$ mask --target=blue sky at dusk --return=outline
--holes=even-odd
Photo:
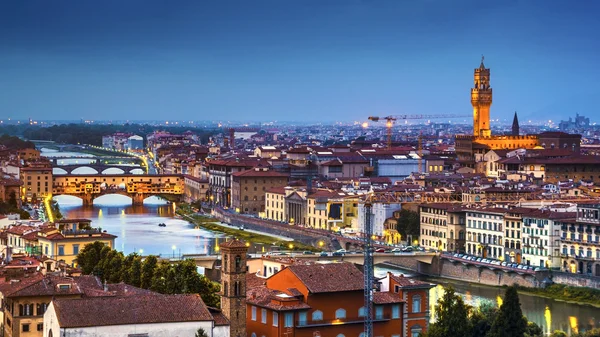
[[[491,67],[491,84],[494,91],[492,118],[511,119],[515,109],[523,119],[564,119],[578,112],[599,120],[596,99],[599,95],[600,23],[598,17],[600,1],[509,0],[503,1],[437,0],[398,0],[392,1],[350,0],[196,1],[113,0],[85,1],[0,1],[0,118],[68,119],[263,120],[346,121],[363,120],[370,115],[397,114],[471,114],[470,91],[473,70],[484,53],[486,66]]]

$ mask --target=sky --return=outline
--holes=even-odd
[[[491,69],[491,85],[494,91],[491,118],[511,121],[515,110],[522,119],[565,119],[578,113],[600,120],[595,98],[599,96],[600,22],[597,18],[600,8],[600,1],[513,0],[497,1],[445,0],[259,0],[245,1],[67,0],[0,1],[0,118],[131,120],[306,121],[363,121],[370,115],[423,114],[471,115],[470,88],[473,84],[473,72],[485,54],[485,65]]]

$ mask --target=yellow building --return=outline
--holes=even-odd
[[[33,163],[28,166],[21,168],[21,178],[23,181],[22,191],[21,195],[23,199],[29,202],[35,199],[42,199],[52,194],[53,179],[52,168],[49,162],[43,162],[39,163]]]
[[[99,241],[113,249],[116,236],[102,231],[98,229],[89,227],[90,220],[84,219],[69,219],[67,220],[61,220],[56,222],[57,227],[44,229],[37,233],[38,244],[42,254],[58,261],[62,260],[66,263],[73,266],[76,265],[74,261],[81,250],[88,244]]]

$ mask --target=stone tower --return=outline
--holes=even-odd
[[[514,136],[518,136],[520,133],[519,121],[518,120],[517,113],[515,110],[515,112],[512,125],[512,135]]]
[[[235,239],[227,242],[220,244],[221,256],[221,307],[223,314],[230,320],[230,337],[246,337],[246,275],[247,271],[246,262],[248,249],[244,242]]]
[[[484,67],[484,59],[482,55],[480,67],[474,70],[474,88],[471,89],[471,102],[473,107],[474,123],[474,136],[479,137],[487,137],[491,136],[490,119],[490,109],[492,102],[492,90],[490,86],[490,69]]]

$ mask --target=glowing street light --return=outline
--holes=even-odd
[[[172,246],[173,254],[173,258],[175,258],[175,254],[176,246],[174,245]]]

